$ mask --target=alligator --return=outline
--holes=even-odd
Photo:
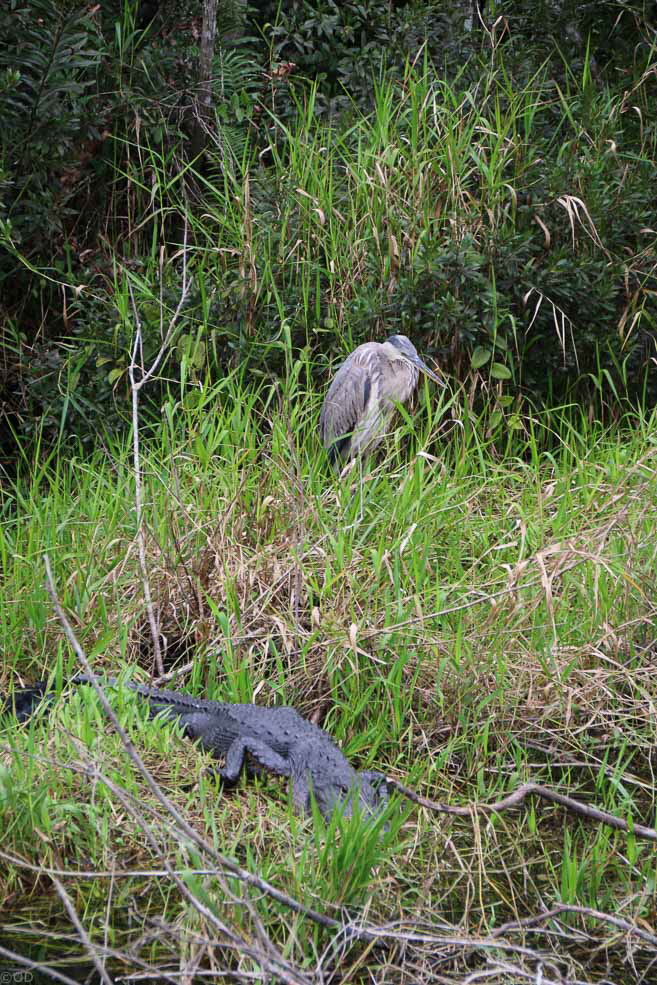
[[[322,815],[327,819],[339,804],[344,817],[351,816],[355,802],[363,816],[376,816],[385,806],[388,799],[388,788],[385,776],[375,771],[354,769],[332,739],[324,730],[305,719],[293,707],[283,706],[267,707],[254,704],[225,703],[197,698],[186,693],[160,689],[130,682],[120,683],[116,678],[96,679],[96,683],[106,687],[126,687],[147,701],[151,716],[162,713],[169,719],[177,719],[188,737],[196,741],[215,758],[224,760],[224,766],[215,770],[226,784],[236,783],[244,766],[251,772],[270,772],[290,779],[294,807],[298,813],[310,812],[312,794]],[[4,707],[20,722],[26,721],[42,703],[51,704],[55,696],[42,681],[17,691]],[[80,673],[71,679],[70,684],[91,684],[91,678]]]

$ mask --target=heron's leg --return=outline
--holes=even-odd
[[[358,522],[362,523],[364,515],[363,504],[364,489],[363,480],[363,456],[359,454],[358,459],[359,481],[359,505]]]

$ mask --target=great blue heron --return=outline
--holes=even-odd
[[[405,335],[392,335],[383,343],[369,342],[357,347],[339,368],[329,388],[320,416],[320,435],[331,462],[336,467],[357,457],[363,457],[382,440],[397,403],[405,403],[414,391],[421,371],[443,387],[443,382],[422,360],[410,340]]]

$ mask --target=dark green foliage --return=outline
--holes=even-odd
[[[0,12],[0,35],[6,40],[0,51],[0,71],[3,84],[0,93],[0,117],[3,121],[2,162],[4,174],[3,219],[11,221],[13,237],[19,244],[38,236],[42,243],[51,237],[55,229],[60,230],[69,197],[62,182],[53,179],[66,166],[73,166],[72,156],[84,141],[98,136],[92,103],[101,45],[96,23],[85,11],[64,12],[50,0],[18,4]]]
[[[580,75],[587,63],[587,58],[591,57],[594,71],[619,70],[624,74],[632,71],[632,66],[643,64],[650,51],[650,34],[657,25],[657,6],[653,0],[535,0],[519,3],[514,0],[483,0],[484,18],[490,24],[496,16],[505,18],[508,25],[507,41],[521,38],[525,45],[518,53],[518,68],[527,52],[527,44],[531,45],[531,59],[524,58],[525,63],[548,58],[557,68],[560,56],[566,57],[570,70]]]
[[[531,78],[539,64],[547,62],[555,75],[563,77],[565,59],[571,71],[580,76],[590,62],[595,72],[617,68],[626,73],[630,64],[643,65],[650,54],[649,32],[657,26],[657,7],[649,0],[620,3],[616,0],[536,0],[520,3],[515,0],[480,0],[477,6],[470,0],[396,0],[346,0],[296,0],[283,4],[270,0],[255,0],[252,6],[256,23],[270,41],[272,62],[293,62],[295,75],[319,81],[318,111],[334,113],[348,109],[354,102],[367,108],[372,105],[373,79],[390,72],[402,81],[405,63],[425,60],[450,77],[460,74],[476,81],[481,75],[480,57],[489,62],[491,43],[504,49],[504,58],[519,83]],[[284,91],[278,93],[277,111],[284,116],[295,109]],[[472,15],[479,6],[480,17]]]
[[[472,52],[471,39],[463,29],[470,5],[435,2],[392,3],[388,0],[337,1],[295,0],[282,6],[277,3],[256,4],[260,20],[271,40],[273,60],[295,63],[295,73],[320,83],[317,105],[318,112],[335,113],[349,108],[354,102],[369,108],[372,102],[372,81],[386,71],[402,76],[406,60],[415,60],[424,49],[439,63],[450,62],[454,64]],[[294,108],[282,98],[277,109],[284,114]]]
[[[163,273],[165,314],[176,308],[181,266],[166,261],[179,253],[185,215],[190,238],[193,284],[163,378],[148,389],[156,408],[167,385],[215,377],[244,360],[257,375],[286,373],[283,324],[294,347],[309,347],[321,366],[347,346],[394,331],[405,332],[459,380],[473,374],[537,401],[589,395],[607,370],[619,393],[641,394],[655,353],[654,174],[657,136],[650,4],[482,2],[483,26],[471,22],[472,3],[329,2],[255,3],[250,25],[239,29],[222,6],[219,28],[231,38],[217,44],[213,79],[214,107],[204,157],[190,169],[198,63],[199,7],[188,0],[172,5],[103,1],[97,8],[45,0],[16,0],[0,11],[0,116],[0,215],[5,252],[0,254],[3,329],[0,379],[8,390],[12,427],[31,433],[44,424],[50,435],[72,430],[92,441],[97,425],[118,429],[126,418],[127,370],[133,315],[119,278],[125,269],[145,287],[137,301],[150,353],[159,346],[159,278]],[[405,196],[421,168],[426,172],[425,215],[415,215]],[[390,181],[388,198],[374,206],[378,166]],[[333,209],[347,218],[330,231]],[[425,94],[412,109],[413,86]],[[317,153],[316,170],[303,164]]]
[[[136,3],[102,5],[92,8],[46,0],[21,0],[0,13],[0,34],[5,41],[0,54],[0,69],[4,83],[0,92],[0,112],[4,125],[0,140],[4,178],[2,218],[10,224],[4,229],[23,256],[43,262],[62,252],[65,237],[73,241],[74,248],[92,242],[106,211],[116,168],[123,156],[109,140],[129,137],[137,127],[145,140],[162,140],[164,111],[174,141],[181,114],[176,115],[190,77],[175,37],[163,49],[157,40],[135,26]],[[13,276],[21,266],[17,262],[0,267],[1,277]],[[168,81],[175,72],[178,87],[172,88]]]
[[[11,397],[2,410],[11,414],[11,426],[30,433],[44,424],[48,434],[71,429],[92,439],[101,410],[104,426],[116,427],[121,421],[129,329],[117,329],[117,313],[111,302],[114,247],[142,264],[141,249],[151,252],[155,239],[165,242],[177,236],[181,228],[174,215],[182,188],[174,181],[176,199],[152,201],[152,170],[163,162],[174,173],[183,169],[190,152],[190,136],[198,57],[193,19],[198,7],[188,0],[161,9],[131,0],[103,3],[94,7],[55,0],[16,0],[0,9],[0,120],[0,288],[2,321],[0,379]],[[215,73],[217,118],[212,163],[221,167],[243,159],[248,141],[250,120],[262,79],[257,66],[241,49],[217,47]],[[225,17],[219,27],[231,28]]]

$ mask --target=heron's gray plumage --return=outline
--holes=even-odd
[[[395,403],[405,403],[414,391],[421,369],[437,382],[443,383],[421,360],[411,342],[404,336],[394,335],[383,343],[370,342],[359,346],[338,369],[326,396],[320,417],[320,435],[332,463],[336,465],[371,451],[382,439],[394,410]]]

